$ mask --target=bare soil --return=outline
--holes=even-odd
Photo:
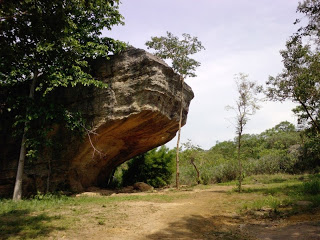
[[[154,193],[133,193],[133,195],[146,195],[150,194],[167,195],[174,196],[173,200],[169,202],[157,201],[124,201],[117,203],[111,211],[100,206],[89,211],[87,217],[83,217],[80,222],[75,223],[75,227],[65,231],[52,233],[49,238],[54,239],[162,239],[228,239],[232,240],[236,239],[243,240],[258,239],[271,240],[302,239],[311,240],[320,239],[320,211],[315,211],[312,213],[306,213],[284,218],[274,218],[244,214],[240,214],[239,210],[244,202],[250,201],[250,198],[259,198],[259,195],[229,193],[232,187],[226,186],[213,186],[206,189],[197,189],[190,191],[162,191]],[[103,221],[100,226],[97,221],[93,222],[89,216],[99,216]],[[121,193],[115,196],[132,196],[132,194]]]

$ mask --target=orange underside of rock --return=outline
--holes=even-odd
[[[176,134],[178,123],[169,119],[158,112],[147,111],[143,111],[139,113],[130,115],[128,118],[121,120],[116,120],[102,126],[96,131],[97,134],[91,136],[92,146],[88,139],[80,148],[78,155],[72,161],[70,172],[70,183],[74,191],[81,191],[90,186],[103,186],[107,184],[108,177],[114,168],[133,157],[145,152],[153,148],[164,144],[173,138]]]

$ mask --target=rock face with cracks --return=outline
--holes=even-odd
[[[56,126],[50,136],[59,147],[55,146],[44,150],[36,166],[26,166],[24,181],[25,181],[25,188],[35,190],[60,190],[65,188],[75,191],[82,191],[91,186],[105,187],[112,172],[117,166],[131,158],[170,141],[176,134],[178,129],[180,102],[180,97],[183,93],[183,126],[186,122],[189,105],[194,93],[188,85],[184,84],[182,93],[180,77],[165,62],[141,49],[130,48],[118,55],[111,56],[110,60],[100,59],[93,63],[93,76],[109,84],[108,88],[102,89],[91,87],[79,87],[61,90],[56,96],[68,106],[71,111],[79,111],[83,113],[83,117],[90,123],[91,127],[84,139],[72,137],[64,128]],[[7,179],[6,184],[14,184],[15,168],[11,175],[11,181]],[[11,164],[2,164],[3,168],[0,172],[6,172],[8,177],[6,166],[16,165],[11,162]],[[0,185],[0,196],[3,193]],[[18,158],[11,160],[17,162]]]

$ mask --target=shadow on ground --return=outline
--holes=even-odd
[[[65,230],[63,228],[52,226],[51,221],[59,219],[59,217],[50,217],[43,213],[38,215],[34,215],[28,210],[14,210],[0,215],[0,239],[2,240],[10,238],[27,239],[33,239],[39,237],[45,237],[49,235],[49,233],[55,230]]]
[[[246,231],[251,233],[259,239],[262,240],[320,240],[320,221],[318,222],[303,222],[282,226],[277,226],[274,224],[250,224],[244,227]]]
[[[200,215],[192,215],[192,216],[181,219],[175,222],[169,223],[169,227],[157,232],[147,236],[146,239],[207,239],[240,240],[244,240],[255,239],[240,230],[239,226],[242,222],[240,218],[233,217],[221,216],[204,217]]]
[[[320,221],[306,222],[290,223],[282,225],[277,222],[272,222],[248,223],[248,219],[238,217],[218,216],[204,217],[200,215],[192,215],[192,216],[177,220],[170,223],[168,227],[145,237],[148,239],[181,239],[188,240],[195,239],[204,240],[208,239],[219,240],[285,240],[297,239],[306,240],[320,240]]]

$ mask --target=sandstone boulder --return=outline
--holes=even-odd
[[[74,191],[82,191],[91,186],[105,187],[112,172],[117,166],[133,157],[170,141],[176,134],[178,128],[180,97],[183,93],[183,126],[186,122],[189,105],[194,93],[188,85],[184,84],[182,94],[180,77],[165,62],[141,49],[130,48],[117,56],[110,56],[110,60],[100,59],[92,63],[93,69],[92,74],[97,78],[108,83],[109,87],[105,89],[77,87],[58,91],[53,97],[66,104],[71,111],[80,111],[91,127],[84,138],[72,136],[67,130],[60,126],[56,126],[50,136],[54,143],[53,147],[44,150],[38,161],[26,166],[24,181],[27,190],[53,190],[70,189]],[[0,174],[4,179],[5,185],[0,180],[0,188],[12,191],[18,156],[0,154]],[[7,147],[8,143],[2,143]]]
[[[153,187],[146,183],[142,182],[138,182],[134,184],[133,187],[135,190],[144,192],[147,191],[153,190]]]

